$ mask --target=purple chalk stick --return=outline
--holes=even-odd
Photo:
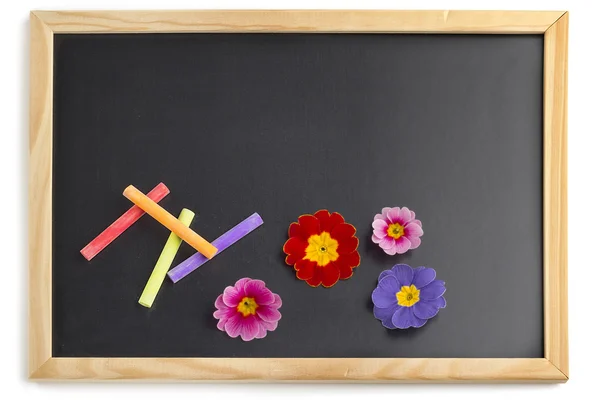
[[[250,216],[212,242],[212,245],[218,249],[217,255],[263,224],[263,220],[258,213],[255,213]],[[208,261],[206,257],[200,253],[196,253],[178,265],[168,272],[169,278],[175,283],[176,283]]]

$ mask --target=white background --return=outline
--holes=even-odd
[[[564,1],[541,0],[445,1],[326,0],[250,1],[218,0],[209,1],[111,0],[5,0],[0,10],[0,84],[0,167],[1,235],[0,316],[0,397],[7,399],[117,399],[142,396],[146,399],[163,399],[174,396],[190,396],[207,399],[219,397],[245,399],[299,398],[358,399],[367,396],[459,399],[538,398],[563,400],[566,396],[599,397],[596,383],[600,378],[600,336],[598,332],[599,305],[597,289],[600,285],[599,238],[600,219],[598,190],[600,167],[600,130],[597,122],[600,111],[600,68],[598,53],[600,49],[600,6],[598,0]],[[563,385],[456,385],[330,384],[310,385],[288,384],[167,384],[31,383],[26,381],[27,345],[27,207],[28,56],[29,38],[28,14],[30,9],[125,9],[259,8],[268,9],[333,8],[356,9],[475,9],[570,10],[569,87],[569,263],[570,381]]]

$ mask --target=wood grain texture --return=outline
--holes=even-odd
[[[383,32],[460,33],[543,33],[564,13],[557,11],[392,11],[323,10],[229,11],[216,10],[194,11],[36,11],[35,13],[55,32],[65,33],[70,32],[86,33],[103,32],[158,32],[328,32],[379,33]]]
[[[31,40],[30,55],[30,123],[29,146],[29,305],[29,373],[33,373],[51,357],[51,330],[52,319],[51,306],[52,299],[51,295],[52,281],[51,269],[52,255],[52,117],[52,88],[53,32],[33,13],[30,17]]]
[[[544,216],[544,285],[545,357],[568,377],[568,319],[567,240],[567,93],[568,13],[565,13],[558,21],[549,28],[545,34],[544,63]]]
[[[546,359],[385,359],[373,358],[369,359],[343,358],[258,359],[198,358],[52,358],[31,378],[36,379],[71,379],[86,380],[95,379],[118,380],[200,380],[223,381],[388,381],[414,382],[433,381],[446,382],[497,381],[518,382],[562,382],[566,377]]]

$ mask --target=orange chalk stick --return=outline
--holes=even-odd
[[[123,195],[140,208],[178,236],[180,238],[206,257],[210,259],[216,255],[218,249],[207,241],[176,218],[133,186],[131,185],[124,190]]]

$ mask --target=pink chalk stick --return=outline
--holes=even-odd
[[[132,225],[145,213],[142,209],[137,206],[133,206],[122,215],[79,252],[89,261]],[[158,202],[170,193],[169,189],[161,182],[146,195],[154,201]]]

